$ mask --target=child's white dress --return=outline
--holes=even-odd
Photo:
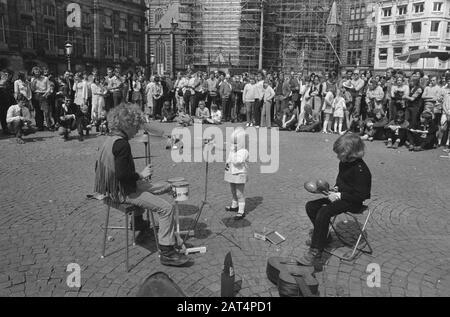
[[[225,181],[229,183],[236,184],[246,184],[248,181],[248,166],[249,154],[248,150],[244,149],[239,150],[235,152],[233,146],[227,160],[227,167],[225,171]]]
[[[344,118],[344,112],[346,108],[346,103],[344,98],[342,97],[336,97],[333,102],[334,111],[333,116],[336,118]]]

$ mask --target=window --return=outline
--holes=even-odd
[[[398,25],[397,23],[396,29],[396,33],[401,35],[405,34],[405,24],[403,23],[399,23]]]
[[[5,19],[4,15],[0,15],[0,43],[6,43],[6,32],[5,23]]]
[[[434,2],[433,5],[433,12],[440,12],[442,9],[442,4],[444,3],[440,2]]]
[[[415,51],[419,50],[419,46],[411,46],[410,48],[409,46],[409,51]]]
[[[367,64],[369,65],[373,65],[373,49],[371,48],[368,49]]]
[[[84,34],[83,37],[83,54],[86,56],[91,56],[92,54],[92,44],[91,35],[89,34]]]
[[[379,51],[379,60],[382,61],[386,61],[388,56],[388,49],[386,48],[380,48]]]
[[[356,7],[356,11],[355,18],[357,19],[361,19],[361,9],[359,6],[357,9]]]
[[[122,57],[127,57],[127,44],[125,40],[124,39],[120,39],[119,44],[119,55]]]
[[[383,16],[386,17],[390,17],[392,14],[392,8],[384,8],[383,11]]]
[[[357,65],[361,63],[362,50],[356,50],[354,51],[349,51],[347,57],[347,63],[350,65]]]
[[[360,19],[365,19],[366,17],[366,7],[364,6],[361,7],[361,12]]]
[[[105,54],[108,57],[112,57],[113,55],[113,48],[114,50],[113,39],[110,37],[106,37]]]
[[[186,58],[187,48],[186,40],[183,40],[183,41],[179,47],[180,48],[179,53],[179,64],[182,69],[185,69],[186,62]]]
[[[450,22],[447,23],[447,28],[446,32],[447,34],[450,33]]]
[[[420,22],[413,22],[412,25],[412,33],[421,33],[422,31],[422,23]]]
[[[446,51],[450,51],[450,47],[448,45],[446,48]]]
[[[423,13],[424,11],[424,3],[417,3],[415,4],[414,5],[414,12],[417,13]]]
[[[32,0],[23,0],[24,4],[24,11],[27,13],[33,13]]]
[[[350,19],[351,20],[355,20],[356,18],[356,10],[355,8],[351,8]]]
[[[394,47],[394,58],[396,58],[401,55],[403,54],[403,47]]]
[[[139,25],[139,22],[134,21],[133,24],[133,31],[141,31],[141,29]]]
[[[83,12],[82,15],[82,23],[85,24],[89,24],[90,22],[90,14],[87,12]]]
[[[120,30],[127,30],[127,19],[126,15],[121,15],[120,18]]]
[[[130,48],[130,54],[133,58],[138,59],[140,58],[139,53],[140,47],[138,42],[134,41],[132,41],[129,46]]]
[[[427,48],[432,49],[437,49],[435,50],[439,49],[439,46],[430,46]]]
[[[156,44],[156,63],[159,64],[163,65],[163,68],[165,66],[166,62],[166,47],[165,43],[161,40],[158,40]]]
[[[370,41],[374,40],[374,36],[376,28],[372,27],[369,29],[369,41]]]
[[[350,29],[349,30],[349,41],[354,41],[354,29],[352,28]]]
[[[398,9],[398,15],[406,15],[407,13],[407,6],[405,5],[401,6],[399,6]]]
[[[436,34],[439,30],[440,21],[439,23],[439,21],[432,21],[431,24],[431,32],[436,32]]]
[[[55,7],[54,5],[50,3],[46,3],[45,5],[44,3],[44,15],[52,17],[55,17],[56,13],[55,15]]]
[[[389,36],[390,34],[390,26],[388,25],[385,25],[381,26],[381,32],[382,36]]]
[[[55,31],[54,29],[50,27],[46,27],[45,29],[46,39],[46,49],[50,51],[54,51],[55,47]]]
[[[155,25],[157,25],[157,24],[162,18],[164,14],[162,9],[160,8],[155,10]]]
[[[33,27],[29,26],[26,26],[25,28],[25,32],[24,47],[28,49],[32,49],[34,48],[33,33],[34,35]]]
[[[112,28],[112,16],[110,15],[105,15],[105,23],[104,23],[106,27],[111,28]]]

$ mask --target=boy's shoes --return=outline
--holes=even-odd
[[[387,148],[392,148],[393,144],[391,140],[389,140],[387,144]]]
[[[239,220],[243,220],[246,216],[246,214],[244,213],[242,214],[238,213],[234,218],[234,220],[239,221]]]
[[[234,208],[230,206],[228,206],[224,209],[228,212],[237,212],[239,211],[239,207]]]
[[[315,266],[320,260],[322,256],[322,252],[317,249],[310,248],[299,261],[302,265],[307,266]]]
[[[400,141],[398,140],[392,145],[392,149],[398,149],[399,145],[400,145]]]
[[[25,141],[20,137],[21,138],[17,138],[16,140],[17,144],[25,144]]]
[[[423,150],[420,146],[416,146],[415,148],[414,146],[414,151],[417,152],[423,151]]]
[[[160,245],[159,247],[160,251],[160,260],[161,264],[167,266],[180,267],[186,265],[189,261],[190,263],[191,259],[185,255],[181,254],[176,251],[174,246],[164,246]]]

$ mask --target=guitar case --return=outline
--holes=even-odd
[[[273,257],[268,260],[266,272],[269,280],[278,287],[279,293],[281,297],[312,297],[318,295],[318,288],[319,284],[314,275],[314,267],[302,266],[295,258]]]
[[[157,272],[146,279],[144,283],[141,286],[136,296],[139,297],[186,297],[186,296],[179,286],[165,273],[161,272]]]

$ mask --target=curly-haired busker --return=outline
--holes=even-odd
[[[320,258],[325,247],[330,241],[328,235],[330,219],[335,216],[345,212],[357,212],[362,209],[363,202],[371,197],[371,190],[372,178],[370,170],[363,160],[365,153],[365,144],[357,134],[346,134],[338,139],[335,143],[333,149],[340,161],[338,174],[335,186],[327,198],[311,201],[306,204],[306,212],[314,227],[312,234],[311,240],[306,243],[311,247],[305,254],[301,263],[305,265],[312,265]]]
[[[139,106],[127,104],[122,104],[113,108],[108,115],[108,122],[111,132],[101,150],[96,166],[95,192],[107,196],[114,201],[120,203],[127,203],[159,214],[159,247],[161,264],[169,266],[182,266],[191,260],[187,257],[177,252],[175,248],[175,227],[172,204],[150,193],[151,184],[145,180],[151,177],[153,169],[149,165],[140,173],[136,172],[129,140],[135,137],[139,129],[145,121],[144,115]],[[142,214],[135,217],[136,230],[143,231],[149,228],[148,222],[144,221]]]

